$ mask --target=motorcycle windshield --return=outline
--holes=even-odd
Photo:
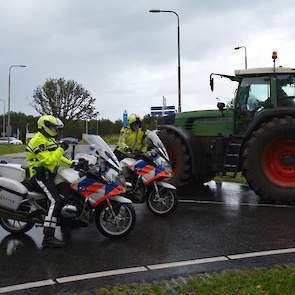
[[[97,135],[92,135],[86,134],[85,133],[84,138],[87,143],[95,146],[95,150],[97,154],[101,157],[107,162],[113,166],[118,170],[121,170],[120,165],[118,160],[107,143],[99,136]]]
[[[156,131],[147,130],[146,133],[147,139],[149,139],[151,144],[158,150],[167,161],[169,161],[169,157],[166,149],[162,142],[158,136],[156,132]]]

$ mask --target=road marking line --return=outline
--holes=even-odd
[[[295,208],[295,206],[287,205],[280,205],[270,204],[266,204],[242,203],[233,203],[233,204],[225,202],[211,201],[205,201],[189,200],[181,199],[177,202],[184,203],[190,203],[209,204],[223,205],[230,206],[235,206],[239,205],[244,206],[249,206],[266,207],[270,207],[287,208]]]
[[[228,258],[231,259],[239,259],[255,257],[272,255],[283,254],[291,253],[295,253],[295,248],[290,248],[286,249],[282,249],[265,251],[255,252],[240,254],[231,255],[227,255]]]
[[[131,273],[148,271],[149,270],[145,267],[134,267],[130,268],[126,268],[100,272],[84,274],[82,275],[76,275],[59,278],[58,278],[55,280],[59,283],[65,283],[78,281],[88,279],[98,278],[102,277],[118,275],[123,274],[127,274]]]
[[[56,278],[55,281],[51,279],[21,284],[8,286],[4,287],[0,287],[0,294],[5,293],[33,288],[54,285],[58,283],[67,283],[79,281],[89,279],[126,274],[149,271],[150,270],[157,270],[161,269],[177,267],[217,262],[224,261],[236,260],[245,258],[249,258],[263,256],[275,255],[280,254],[295,253],[295,248],[289,248],[283,249],[264,251],[254,252],[247,253],[213,257],[182,261],[176,262],[157,264],[145,266],[137,267],[133,267],[93,273]]]
[[[22,290],[39,287],[47,286],[56,284],[53,280],[49,279],[50,280],[44,280],[33,282],[26,283],[22,284],[14,285],[3,287],[0,288],[0,293],[5,293],[15,291]]]
[[[230,260],[224,256],[220,256],[218,257],[204,258],[200,259],[183,261],[167,263],[150,265],[147,266],[148,269],[153,270],[168,268],[178,267],[192,265],[206,263],[210,263],[214,262]]]

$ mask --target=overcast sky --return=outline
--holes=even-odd
[[[168,105],[177,105],[177,20],[175,15],[168,13],[149,13],[149,9],[175,10],[180,16],[181,69],[182,83],[182,111],[211,108],[216,106],[216,96],[225,102],[231,98],[236,85],[224,79],[216,80],[214,94],[209,89],[209,76],[211,72],[233,74],[234,70],[244,67],[244,49],[235,51],[234,46],[243,45],[247,46],[248,60],[248,67],[257,67],[272,66],[271,54],[274,49],[278,51],[278,65],[295,67],[295,33],[294,26],[295,12],[293,0],[276,1],[204,0],[99,0],[0,0],[0,29],[1,43],[0,66],[0,98],[7,99],[8,87],[8,67],[13,64],[26,64],[28,68],[16,68],[12,69],[11,92],[11,111],[23,111],[28,114],[36,114],[30,105],[34,89],[43,84],[47,78],[59,78],[72,79],[83,85],[96,99],[96,106],[101,118],[120,119],[125,108],[130,113],[137,112],[140,116],[149,113],[151,106],[161,105],[162,96],[166,96]],[[2,103],[0,109],[2,113]]]

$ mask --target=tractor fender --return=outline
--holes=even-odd
[[[258,129],[261,124],[275,117],[279,118],[287,116],[290,116],[295,117],[295,108],[285,107],[278,107],[274,109],[273,108],[265,109],[255,115],[253,120],[251,124],[249,126],[242,141],[241,149],[240,150],[239,165],[240,169],[242,165],[241,159],[243,159],[241,157],[243,150],[244,145],[251,136],[252,133],[257,129]]]
[[[176,134],[179,136],[186,146],[191,160],[192,169],[192,173],[195,174],[197,166],[196,162],[197,160],[195,154],[196,156],[196,152],[194,152],[199,150],[199,148],[195,143],[193,139],[193,135],[188,131],[180,127],[176,127],[172,125],[161,125],[160,124],[159,129],[164,129],[169,130]]]
[[[285,107],[277,107],[279,108],[271,109],[273,108],[262,110],[263,111],[257,113],[252,122],[249,126],[246,132],[245,136],[243,140],[243,143],[248,140],[254,130],[256,130],[263,122],[267,121],[272,118],[277,117],[281,117],[290,116],[295,117],[295,108]]]

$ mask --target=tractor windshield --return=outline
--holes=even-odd
[[[266,107],[271,104],[270,78],[270,76],[258,76],[254,77],[252,76],[250,77],[243,77],[240,83],[237,94],[235,102],[236,110],[236,131],[239,133],[243,133],[247,128],[248,124],[253,118],[258,111]]]
[[[266,76],[261,77],[247,77],[243,78],[239,87],[236,100],[236,107],[247,111],[252,112],[260,108],[261,104],[270,99],[270,77]]]

